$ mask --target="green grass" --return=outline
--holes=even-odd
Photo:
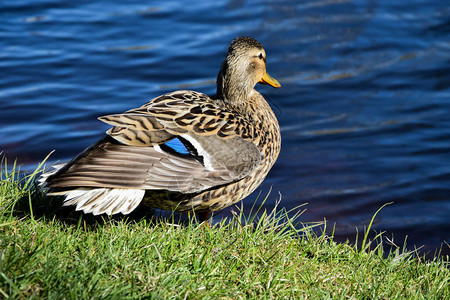
[[[155,218],[143,212],[127,217],[96,217],[76,213],[72,207],[62,209],[59,199],[45,197],[33,183],[37,172],[22,179],[17,177],[17,170],[9,171],[4,162],[1,168],[0,205],[0,298],[107,299],[145,298],[206,299],[224,299],[305,298],[320,299],[327,298],[386,299],[403,298],[450,299],[449,257],[425,260],[414,253],[396,247],[387,254],[381,245],[382,234],[378,234],[375,240],[369,240],[366,233],[360,246],[334,242],[332,236],[314,233],[310,227],[298,225],[301,217],[280,209],[256,217],[254,212],[246,216],[239,209],[233,220],[222,221],[209,228],[190,219],[175,225],[170,219]]]

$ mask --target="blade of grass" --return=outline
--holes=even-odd
[[[379,208],[372,217],[367,229],[366,230],[361,246],[361,250],[364,250],[365,248],[368,237],[369,234],[376,216],[384,207],[393,203],[394,202],[388,202],[390,203],[386,203]]]

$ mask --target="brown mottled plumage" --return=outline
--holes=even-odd
[[[260,43],[250,37],[239,37],[231,43],[217,79],[217,93],[214,98],[195,91],[180,90],[160,96],[135,109],[119,114],[104,116],[98,119],[113,126],[101,140],[87,149],[67,164],[43,175],[40,183],[49,189],[49,195],[66,195],[65,205],[76,205],[77,210],[99,214],[129,213],[137,207],[141,201],[156,208],[185,212],[189,211],[202,212],[217,211],[240,201],[256,189],[264,179],[276,160],[280,150],[281,141],[278,122],[268,103],[253,87],[259,82],[279,87],[279,83],[266,73],[266,54]]]

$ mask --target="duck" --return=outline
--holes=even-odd
[[[56,165],[41,175],[39,182],[49,196],[63,196],[63,206],[74,205],[76,210],[94,214],[129,214],[140,205],[183,213],[194,212],[203,221],[208,220],[211,212],[219,211],[240,201],[253,192],[263,181],[279,155],[281,144],[279,123],[269,104],[255,88],[257,82],[278,88],[282,85],[266,72],[266,52],[258,41],[250,37],[237,37],[231,43],[216,80],[217,93],[213,96],[190,90],[179,90],[167,93],[151,100],[139,107],[120,113],[101,116],[99,120],[112,126],[100,140],[86,149],[66,164]]]

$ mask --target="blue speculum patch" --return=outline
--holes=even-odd
[[[175,138],[169,141],[164,144],[165,145],[177,153],[182,154],[190,154],[189,150],[186,147],[178,138]]]

